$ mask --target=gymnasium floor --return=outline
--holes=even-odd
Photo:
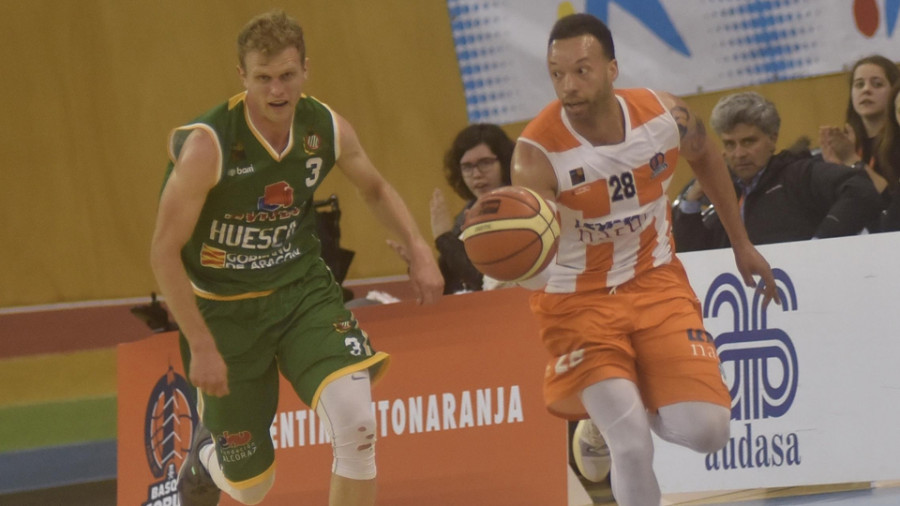
[[[815,486],[746,490],[689,494],[672,494],[663,496],[663,506],[726,505],[753,506],[788,506],[811,505],[846,506],[900,506],[900,481],[868,483],[851,483]],[[571,473],[569,484],[570,506],[612,506],[616,504],[612,498],[608,483],[593,484],[581,481]],[[582,495],[579,486],[587,493]]]
[[[687,505],[702,504],[718,504],[722,505],[735,504],[746,506],[784,506],[807,505],[850,506],[895,506],[900,504],[900,486],[893,484],[893,486],[841,491],[826,492],[827,488],[801,487],[787,489],[746,491],[736,492],[730,495],[732,499],[724,497],[713,497],[698,501],[671,503]],[[793,494],[789,496],[779,496],[782,494]]]

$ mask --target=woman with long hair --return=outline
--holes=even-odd
[[[900,231],[900,81],[891,90],[889,97],[889,106],[886,116],[885,125],[878,153],[878,162],[883,171],[887,186],[886,194],[890,199],[881,227],[881,231]]]
[[[820,128],[820,144],[825,161],[852,166],[866,171],[880,193],[889,186],[877,156],[878,146],[887,118],[887,112],[890,107],[888,97],[891,87],[900,80],[900,69],[890,60],[878,54],[859,59],[854,65],[850,75],[850,93],[846,113],[846,123],[844,127],[824,126]]]

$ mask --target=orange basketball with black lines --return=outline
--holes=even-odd
[[[507,186],[492,191],[479,197],[467,213],[463,228],[462,238],[468,258],[482,274],[501,281],[521,281],[531,278],[549,265],[557,251],[560,231],[556,213],[542,197],[530,189],[514,186]]]

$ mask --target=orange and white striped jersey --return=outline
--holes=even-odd
[[[556,265],[552,266],[545,291],[551,293],[570,293],[615,287],[654,267],[671,262],[674,257],[674,242],[671,230],[671,211],[666,192],[677,163],[680,139],[678,125],[655,93],[648,89],[614,90],[624,114],[625,138],[621,144],[594,146],[574,130],[558,100],[551,103],[525,128],[519,139],[540,149],[550,161],[557,179],[557,202],[560,219],[561,235]]]

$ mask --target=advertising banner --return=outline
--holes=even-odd
[[[721,356],[723,378],[732,395],[731,441],[721,451],[705,456],[656,438],[655,466],[663,493],[714,491],[900,479],[900,439],[896,422],[900,414],[900,342],[893,316],[900,296],[900,266],[893,259],[900,246],[900,232],[763,246],[759,248],[774,269],[781,302],[762,307],[761,298],[737,276],[731,249],[689,253],[680,255],[703,308],[706,327],[715,342],[698,342],[696,352]],[[544,411],[541,383],[547,360],[522,288],[444,297],[436,307],[405,303],[363,307],[353,310],[376,347],[393,355],[389,372],[374,389],[372,407],[378,422],[379,503],[395,505],[432,504],[567,505],[566,424]],[[188,447],[195,414],[179,357],[176,334],[170,333],[119,346],[118,495],[120,505],[173,506],[175,478]],[[326,503],[332,448],[317,419],[283,381],[279,406],[270,434],[276,446],[277,478],[265,504],[289,504],[301,498],[313,505]]]
[[[361,307],[353,311],[375,346],[393,356],[386,376],[374,387],[372,408],[376,416],[379,503],[399,506],[480,504],[505,505],[567,504],[566,422],[548,415],[543,405],[541,384],[547,359],[538,339],[536,324],[527,306],[528,291],[514,289],[443,298],[437,306],[417,306],[411,303]],[[118,505],[176,506],[175,478],[189,447],[194,413],[177,346],[177,333],[167,333],[118,347],[119,396]],[[276,448],[276,481],[264,504],[327,504],[332,457],[331,443],[314,413],[300,402],[290,386],[282,378],[278,410],[270,432]],[[237,504],[223,495],[222,504]]]
[[[662,489],[667,492],[707,491],[900,479],[900,432],[896,429],[900,410],[900,374],[897,367],[900,348],[894,316],[900,295],[900,266],[892,259],[900,248],[900,232],[763,246],[759,248],[773,267],[782,303],[762,308],[761,299],[736,276],[730,249],[680,255],[703,307],[707,330],[713,335],[732,397],[731,440],[722,451],[706,456],[657,440],[655,463]]]
[[[447,0],[452,31],[470,122],[510,123],[532,119],[555,96],[546,68],[548,36],[555,20],[564,15],[584,11],[606,21],[613,35],[620,74],[615,86],[620,88],[645,87],[686,95],[844,71],[856,60],[878,52],[894,61],[900,60],[900,0],[584,0],[562,1],[526,0]]]

